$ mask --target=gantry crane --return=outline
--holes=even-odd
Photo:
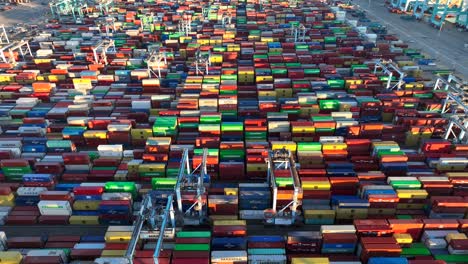
[[[5,25],[0,25],[0,44],[6,44],[10,43],[10,41],[8,37],[8,35],[4,26]]]
[[[151,78],[155,77],[159,79],[161,79],[161,64],[167,65],[167,55],[166,51],[160,51],[160,49],[156,49],[151,51],[150,52],[148,59],[146,60],[148,76],[152,77]],[[157,67],[157,73],[154,72],[154,67]]]
[[[203,74],[208,75],[209,73],[209,68],[211,65],[211,51],[206,51],[208,52],[203,53],[198,49],[195,55],[195,61],[196,75]],[[200,66],[204,66],[205,70],[204,73],[200,68]]]
[[[107,16],[109,17],[101,18],[101,20],[96,24],[99,26],[99,30],[101,33],[101,27],[104,27],[106,33],[106,37],[109,38],[113,35],[111,33],[115,32],[116,29],[115,24],[116,18],[111,16]]]
[[[447,92],[445,100],[444,100],[441,112],[444,115],[448,115],[449,121],[444,138],[445,139],[451,139],[455,142],[464,144],[468,144],[468,106],[467,101],[468,95],[466,90],[468,86],[455,76],[450,74],[447,79],[439,78],[436,81],[433,90],[441,90]]]
[[[278,150],[270,150],[268,154],[267,164],[268,164],[267,178],[268,182],[272,189],[273,199],[272,208],[265,211],[264,220],[265,218],[265,224],[286,225],[290,225],[295,224],[298,217],[298,212],[297,207],[301,205],[300,197],[302,190],[300,181],[296,169],[296,165],[293,157],[291,151],[283,148]],[[291,201],[287,204],[278,210],[278,188],[283,186],[278,186],[277,179],[282,179],[287,180],[288,184],[292,184],[293,194]],[[274,173],[281,173],[282,178],[278,177]],[[287,172],[287,175],[283,175],[283,172]]]
[[[50,3],[49,4],[51,11],[52,16],[60,20],[64,17],[62,16],[67,16],[72,15],[73,19],[76,21],[80,20],[83,18],[84,14],[83,14],[87,7],[87,3],[85,1],[77,0],[57,0]]]
[[[114,4],[114,0],[96,0],[95,3],[97,6],[99,10],[101,15],[108,15],[112,8],[113,8]]]
[[[27,40],[20,40],[22,41],[17,41],[10,43],[4,47],[0,48],[0,59],[5,63],[16,64],[17,62],[15,58],[14,52],[18,50],[21,55],[24,60],[26,55],[30,55],[29,56],[33,57],[33,55],[30,48],[29,43]],[[8,52],[9,56],[7,57],[5,56],[5,52]]]
[[[125,254],[125,259],[131,264],[133,263],[133,258],[137,243],[140,239],[153,240],[157,241],[153,256],[154,263],[158,264],[159,253],[161,252],[164,239],[174,239],[176,226],[173,205],[173,195],[165,192],[155,191],[150,191],[145,197],[143,201],[139,212],[133,226],[132,236]]]
[[[414,1],[413,12],[413,16],[417,19],[421,20],[424,16],[426,12],[428,9],[433,7],[435,3],[435,0],[416,0],[418,1]]]
[[[465,3],[463,8],[462,9],[458,14],[456,20],[456,24],[461,28],[467,30],[468,28],[468,4],[466,3]]]
[[[113,39],[103,39],[97,43],[92,48],[93,53],[94,57],[94,62],[97,64],[103,63],[102,64],[106,65],[108,64],[107,55],[109,53],[114,53],[116,52],[115,43]]]
[[[291,34],[294,38],[294,42],[296,43],[301,42],[305,42],[305,38],[307,30],[305,26],[302,24],[300,23],[296,25],[291,25]]]
[[[430,22],[435,27],[441,29],[446,19],[449,15],[456,17],[462,10],[463,0],[436,0],[435,5],[434,3]]]
[[[376,74],[378,70],[380,70],[387,75],[388,79],[385,88],[388,90],[393,90],[395,89],[400,90],[405,82],[404,81],[406,74],[400,70],[398,66],[391,60],[386,61],[384,60],[376,60],[375,63],[374,70],[374,74]],[[399,75],[398,78],[397,82],[392,87],[392,80],[394,73],[395,72]]]
[[[175,191],[177,199],[177,206],[178,212],[184,221],[184,225],[197,225],[206,224],[208,220],[207,215],[206,192],[205,184],[208,184],[209,180],[209,176],[207,173],[207,164],[208,150],[204,148],[201,162],[195,169],[191,170],[188,149],[184,149],[183,151],[179,169],[177,182],[175,187]],[[183,194],[186,197],[190,197],[194,201],[192,205],[185,209],[182,203],[182,198]]]
[[[191,28],[192,18],[191,14],[186,15],[188,14],[183,13],[182,15],[182,19],[180,20],[179,21],[178,27],[179,33],[184,35],[188,37],[191,32]]]
[[[226,12],[228,13],[223,13],[222,20],[222,25],[225,29],[227,27],[231,27],[232,21],[232,16],[231,12]]]

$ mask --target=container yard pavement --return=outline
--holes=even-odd
[[[48,5],[42,5],[41,2],[31,2],[29,3],[19,4],[16,6],[12,6],[11,10],[0,12],[0,25],[4,23],[5,27],[12,26],[18,23],[26,23],[33,24],[43,22],[48,18],[45,16],[49,9]]]
[[[468,49],[463,46],[468,43],[468,33],[459,31],[448,22],[443,26],[439,36],[439,30],[432,27],[426,22],[408,21],[401,19],[401,15],[390,13],[381,0],[377,1],[372,0],[369,7],[369,0],[354,0],[353,4],[360,6],[360,9],[366,11],[368,17],[371,21],[380,23],[386,26],[390,33],[394,33],[399,35],[400,39],[408,43],[410,47],[419,49],[433,58],[437,59],[436,63],[440,67],[455,69],[458,74],[463,76],[463,80],[468,78]]]

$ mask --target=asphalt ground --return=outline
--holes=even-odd
[[[369,19],[374,22],[378,22],[386,26],[390,33],[398,35],[400,39],[408,43],[411,48],[415,48],[435,59],[438,66],[447,69],[454,69],[457,74],[465,80],[468,80],[468,47],[464,47],[468,42],[468,32],[461,32],[453,25],[447,22],[444,25],[441,30],[434,28],[427,22],[409,21],[401,19],[402,15],[390,13],[385,5],[383,0],[359,0],[353,0],[353,5],[359,5],[360,9],[365,11]]]

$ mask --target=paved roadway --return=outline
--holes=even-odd
[[[401,15],[390,13],[382,0],[354,0],[352,4],[359,5],[362,10],[366,11],[368,18],[372,21],[378,22],[386,26],[390,33],[396,34],[413,48],[416,48],[436,59],[439,66],[446,68],[454,69],[464,80],[468,80],[468,48],[464,48],[464,44],[468,44],[468,32],[461,32],[448,22],[443,27],[439,35],[439,30],[432,27],[426,22],[408,21],[401,19]],[[369,1],[372,3],[369,5]]]
[[[8,26],[13,26],[19,23],[37,24],[38,23],[43,22],[47,19],[45,15],[49,10],[48,5],[41,5],[41,2],[33,2],[29,3],[18,4],[17,6],[12,6],[11,10],[0,12],[0,24],[4,24],[6,28]],[[48,2],[49,1],[43,1]]]

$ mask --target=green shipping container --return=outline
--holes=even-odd
[[[176,233],[176,237],[179,238],[210,238],[211,236],[211,232],[207,231],[181,231]]]

